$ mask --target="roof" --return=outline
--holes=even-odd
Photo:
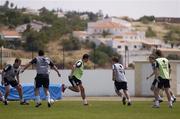
[[[166,52],[180,52],[180,49],[176,48],[157,48],[160,50],[163,52],[163,51]]]
[[[73,31],[73,34],[80,35],[87,35],[87,32],[85,31]]]
[[[98,22],[96,23],[95,23],[94,27],[99,28],[105,29],[106,28],[127,28],[127,27],[114,22]]]
[[[7,36],[21,36],[19,33],[14,30],[3,30],[5,31],[1,31],[2,35]]]

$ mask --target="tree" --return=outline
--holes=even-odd
[[[102,35],[104,38],[109,35],[112,34],[107,30],[103,30]]]
[[[168,31],[164,37],[164,40],[169,43],[171,43],[172,47],[175,45],[173,44],[178,45],[180,44],[180,28],[178,27],[174,27],[172,28],[171,28],[169,32]]]
[[[146,35],[145,33],[146,37],[156,37],[156,32],[151,29],[153,28],[149,27],[148,28],[146,31]]]
[[[119,57],[119,55],[110,47],[106,46],[102,44],[90,52],[91,61],[96,64],[100,66],[106,66],[104,65],[111,63],[109,62],[111,58],[111,57],[115,56]]]
[[[94,54],[93,50],[90,54],[90,60],[96,64],[100,65],[101,66],[105,66],[105,65],[109,60],[109,56],[105,53],[102,51],[96,50]]]
[[[9,1],[6,1],[4,5],[2,6],[7,9],[9,8]]]
[[[149,22],[153,22],[155,19],[155,17],[154,16],[145,16],[141,17],[138,21],[143,22],[141,23],[148,24]]]
[[[78,39],[71,36],[70,37],[69,39],[63,39],[62,44],[64,48],[64,50],[68,51],[75,50],[80,50],[81,48],[81,44]]]
[[[25,42],[24,46],[25,50],[30,51],[37,51],[41,49],[44,49],[45,47],[45,43],[43,42],[43,38],[40,33],[39,33],[35,31],[32,31],[31,29],[31,31],[24,34],[25,36]]]
[[[10,3],[10,8],[12,9],[14,7],[14,3]]]

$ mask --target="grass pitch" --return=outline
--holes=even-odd
[[[133,106],[125,106],[119,101],[89,101],[90,105],[88,106],[83,106],[80,101],[59,101],[54,103],[54,105],[50,108],[48,108],[46,102],[41,103],[43,105],[38,108],[33,107],[35,106],[34,102],[30,102],[30,105],[19,105],[19,102],[10,102],[8,106],[6,106],[1,103],[0,104],[0,119],[180,119],[180,102],[175,103],[173,108],[172,109],[168,108],[167,103],[166,101],[162,103],[160,108],[157,109],[151,108],[152,102],[148,101],[139,101],[133,102]]]

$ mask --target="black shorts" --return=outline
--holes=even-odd
[[[47,74],[37,74],[35,78],[35,88],[39,88],[43,86],[45,88],[49,88],[49,75]]]
[[[71,76],[67,77],[70,79],[69,80],[73,87],[76,86],[80,85],[81,84],[82,84],[81,80],[78,79],[74,76],[70,77]]]
[[[158,83],[158,88],[162,89],[163,88],[170,88],[170,83],[168,79],[163,79],[160,77],[158,77],[159,82]]]
[[[124,90],[128,90],[127,86],[127,82],[119,82],[115,81],[114,83],[115,87],[115,90],[119,90],[123,89]]]
[[[154,79],[152,83],[152,85],[156,86],[158,84],[158,80],[156,79]]]
[[[13,80],[9,81],[7,78],[4,78],[4,85],[7,86],[12,85],[10,86],[14,87],[18,86],[18,84],[17,80]]]

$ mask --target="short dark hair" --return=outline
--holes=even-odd
[[[17,58],[15,59],[15,63],[21,62],[21,59]]]
[[[162,57],[163,55],[161,51],[162,50],[156,50],[155,53],[158,57]]]
[[[119,62],[119,58],[118,57],[114,57],[113,56],[112,61],[118,63]]]
[[[44,56],[44,51],[43,50],[39,50],[38,55],[40,56]]]
[[[83,59],[89,59],[89,55],[88,54],[84,54],[82,58]]]

